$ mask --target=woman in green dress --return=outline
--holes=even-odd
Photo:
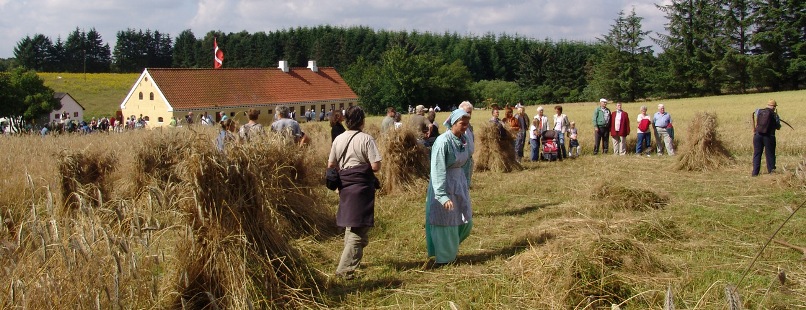
[[[436,258],[435,263],[439,265],[453,262],[457,256],[459,244],[469,236],[472,226],[472,211],[469,190],[472,165],[468,143],[468,137],[464,134],[469,125],[470,115],[462,109],[457,109],[450,115],[449,122],[450,130],[440,135],[433,144],[431,154],[431,168],[430,179],[426,201],[426,239],[428,256]]]

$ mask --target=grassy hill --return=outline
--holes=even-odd
[[[115,111],[119,110],[119,106],[141,73],[118,74],[110,73],[87,74],[77,73],[37,73],[44,80],[45,85],[53,89],[57,92],[67,92],[81,104],[85,109],[85,117],[113,116]]]

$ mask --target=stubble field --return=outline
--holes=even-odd
[[[376,219],[358,278],[349,282],[332,277],[343,242],[331,222],[339,198],[320,184],[329,148],[329,132],[322,122],[302,125],[314,139],[310,146],[302,151],[273,140],[256,145],[230,148],[225,156],[213,151],[213,128],[142,131],[107,135],[28,137],[0,137],[4,175],[0,199],[0,279],[6,279],[0,290],[0,304],[4,308],[202,308],[205,300],[229,308],[459,308],[589,309],[594,308],[663,308],[667,295],[681,309],[727,309],[726,288],[733,284],[745,309],[806,309],[806,267],[803,253],[772,242],[749,268],[762,246],[804,200],[803,152],[806,148],[806,91],[675,100],[645,103],[653,113],[657,103],[664,103],[674,120],[679,147],[687,143],[686,131],[696,112],[707,111],[718,115],[718,135],[735,158],[734,164],[701,173],[673,169],[678,157],[591,155],[593,135],[590,120],[595,104],[564,104],[565,113],[578,124],[584,156],[560,162],[524,163],[525,170],[511,173],[475,172],[471,192],[475,219],[472,235],[461,245],[457,264],[435,269],[428,268],[423,228],[426,179],[403,191],[377,196]],[[750,178],[751,137],[749,115],[771,98],[777,99],[781,116],[796,128],[778,131],[778,174]],[[803,229],[806,215],[800,211],[778,233],[774,239],[806,247]],[[489,110],[475,110],[472,122],[479,129],[489,118]],[[641,102],[623,105],[634,120]],[[368,132],[376,131],[381,117],[368,118]],[[637,201],[633,206],[618,201]],[[534,116],[534,105],[526,113]]]

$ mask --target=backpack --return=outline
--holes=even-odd
[[[772,122],[772,114],[770,109],[764,108],[756,110],[756,125],[755,130],[757,133],[764,134],[768,133]]]

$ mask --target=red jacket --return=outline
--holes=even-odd
[[[610,122],[609,127],[610,125],[610,136],[620,136],[625,137],[630,134],[630,120],[629,116],[627,112],[622,110],[622,115],[620,121],[620,130],[618,133],[615,128],[616,117],[617,111],[615,110],[611,112]]]

